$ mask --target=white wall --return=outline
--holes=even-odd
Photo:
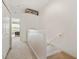
[[[20,25],[21,30],[20,28],[21,32],[20,31],[21,35],[21,38],[20,39],[25,42],[28,41],[31,48],[33,48],[33,51],[35,55],[37,58],[38,59],[46,59],[46,40],[43,34],[45,33],[41,32],[41,23],[40,16],[33,15],[29,14],[24,14],[26,15],[20,15],[22,18],[20,18],[21,22],[20,21],[21,27]],[[23,16],[24,17],[22,17],[22,16]]]
[[[47,7],[44,11],[42,22],[43,27],[46,34],[47,41],[48,40],[53,40],[53,42],[52,43],[64,51],[70,54],[71,54],[71,55],[76,57],[77,55],[76,50],[77,52],[77,47],[76,42],[77,44],[76,40],[77,42],[76,37],[76,0],[53,0]],[[58,34],[59,36],[61,33],[61,37],[59,38]],[[53,38],[58,37],[55,39]]]
[[[21,29],[21,39],[22,41],[26,41],[27,37],[26,39],[26,34],[29,29],[35,29],[40,30],[41,26],[40,25],[40,16],[37,16],[29,14],[24,14],[26,15],[19,15],[21,16],[20,20],[22,21],[20,21],[21,27],[20,31]]]
[[[9,20],[10,22],[9,15],[9,14],[7,10],[3,4],[2,7],[3,10],[2,13],[3,14],[2,17],[3,17],[2,22],[2,37],[3,35],[2,42],[2,55],[3,59],[5,58],[9,48],[10,48],[10,26],[9,28],[10,25]]]

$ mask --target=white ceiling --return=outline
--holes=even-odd
[[[23,14],[25,9],[28,8],[29,8],[40,11],[41,10],[46,6],[46,3],[47,5],[50,0],[49,1],[47,0],[7,0],[6,2],[6,0],[4,1],[8,4],[6,4],[12,13],[17,14]]]

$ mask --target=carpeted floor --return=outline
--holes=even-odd
[[[14,39],[12,43],[12,48],[10,52],[7,57],[7,59],[32,59],[32,55],[30,51],[29,50],[28,46],[24,43],[21,42],[20,39]]]
[[[15,38],[14,40],[13,38],[12,44],[12,48],[10,52],[7,57],[7,59],[37,59],[34,55],[29,49],[27,45],[28,44],[26,44],[22,42],[21,42],[19,38]],[[47,59],[75,59],[75,58],[63,52],[59,52],[61,53],[58,53],[54,55],[47,57]]]

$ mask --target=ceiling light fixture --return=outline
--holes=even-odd
[[[27,8],[25,9],[25,13],[33,14],[38,16],[39,14],[39,12],[35,10]]]

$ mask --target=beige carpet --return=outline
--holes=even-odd
[[[33,59],[32,56],[31,52],[29,50],[28,46],[24,43],[21,42],[20,39],[17,38],[13,39],[13,41],[12,48],[8,56],[7,55],[7,59]]]

